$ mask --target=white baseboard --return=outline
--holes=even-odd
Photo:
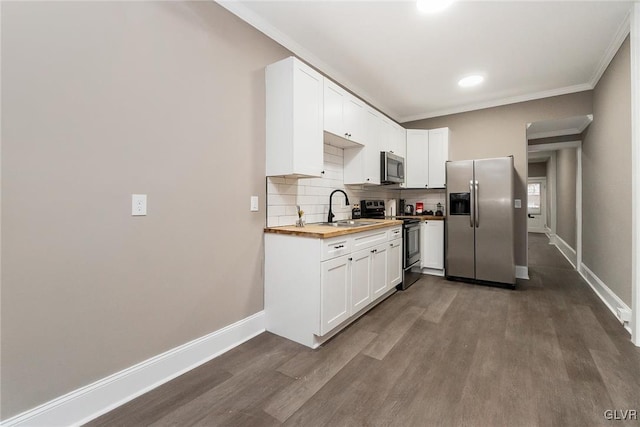
[[[555,235],[551,229],[547,227],[545,227],[545,233],[549,239],[549,244],[555,244]]]
[[[516,265],[516,278],[519,279],[524,279],[529,280],[528,270],[528,266],[524,266]]]
[[[553,240],[550,240],[559,250],[562,254],[570,263],[576,270],[577,268],[577,255],[576,251],[559,236],[554,234]]]
[[[265,331],[264,310],[224,328],[175,348],[81,388],[4,421],[1,426],[73,426],[85,423],[135,398],[208,361],[254,337]]]
[[[601,280],[583,263],[582,263],[578,272],[609,309],[631,334],[629,322],[623,320],[620,316],[626,316],[626,312],[631,312],[631,309]]]

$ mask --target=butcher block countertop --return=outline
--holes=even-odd
[[[444,220],[445,218],[444,216],[426,215],[408,215],[404,216],[396,216],[392,217],[394,218],[406,219],[404,218],[412,219],[417,219],[422,221],[425,220]]]
[[[353,227],[339,227],[317,224],[307,224],[303,227],[297,227],[293,225],[288,226],[266,227],[263,232],[267,233],[286,234],[304,237],[318,238],[322,239],[351,234],[399,225],[403,225],[401,220],[385,219],[363,219],[360,221],[375,222],[375,224]]]

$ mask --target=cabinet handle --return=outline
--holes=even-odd
[[[370,178],[367,178],[366,181],[370,181]]]
[[[375,250],[371,250],[371,253],[377,253],[377,249],[373,249]]]
[[[339,249],[344,247],[344,245],[337,245],[339,246],[334,246],[334,249]]]
[[[353,261],[353,258],[349,257],[351,258],[348,258],[349,261]]]
[[[350,135],[347,133],[345,133],[344,136],[347,137]]]
[[[425,184],[425,187],[428,188],[428,184]]]

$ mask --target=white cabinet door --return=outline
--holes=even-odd
[[[406,146],[406,159],[405,164],[406,168],[405,175],[407,188],[429,188],[429,130],[415,130],[407,129]]]
[[[351,259],[351,294],[352,308],[351,315],[368,305],[371,300],[371,276],[372,272],[371,265],[372,258],[369,250],[365,249],[352,254]]]
[[[378,131],[381,125],[380,119],[372,110],[368,109],[365,112],[365,142],[364,165],[364,182],[377,185],[380,185],[380,135]]]
[[[328,79],[325,79],[324,86],[324,130],[342,138],[362,144],[364,139],[364,121],[365,103],[347,92],[342,88]]]
[[[363,144],[364,146],[360,148],[350,148],[344,149],[344,184],[380,185],[380,166],[379,131],[380,120],[373,111],[372,109],[367,109],[363,114],[364,123],[363,128],[364,135]]]
[[[446,183],[445,164],[448,159],[448,128],[429,130],[429,140],[428,157],[429,161],[428,174],[428,184],[430,188],[444,188]]]
[[[371,262],[372,266],[371,270],[372,286],[372,300],[374,300],[381,296],[387,291],[388,275],[388,243],[384,243],[376,246],[371,249],[370,250],[372,260]]]
[[[327,261],[321,262],[320,311],[321,315],[320,324],[321,335],[325,334],[340,324],[350,316],[350,300],[349,290],[350,280],[349,255]]]
[[[444,269],[444,220],[435,220],[433,221],[425,221],[421,223],[421,268],[427,268],[440,270]]]
[[[365,122],[365,105],[363,102],[352,96],[347,94],[344,100],[344,105],[343,110],[344,114],[343,119],[345,133],[348,135],[347,139],[363,144],[365,139],[364,120]]]
[[[265,71],[266,85],[266,176],[320,177],[323,169],[323,95],[324,77],[294,57],[290,57],[268,66]]]
[[[388,257],[388,272],[387,289],[390,289],[402,282],[402,251],[403,253],[402,245],[402,239],[396,239],[389,242]]]
[[[379,136],[380,140],[380,150],[383,151],[393,152],[394,154],[398,151],[397,147],[395,143],[394,134],[393,124],[389,119],[385,117],[379,116],[378,129]]]
[[[324,130],[332,133],[336,135],[344,137],[344,127],[343,122],[344,110],[343,110],[346,93],[338,86],[326,78],[324,81]]]
[[[394,123],[394,142],[396,153],[400,156],[406,159],[406,130],[401,126]]]

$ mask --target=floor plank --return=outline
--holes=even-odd
[[[424,276],[407,290],[393,295],[315,351],[267,332],[91,422],[89,426],[219,426],[482,426],[559,426],[638,425],[636,421],[606,421],[605,410],[640,410],[640,349],[632,345],[625,329],[544,235],[529,235],[529,280],[519,280],[515,290],[450,282],[435,276]]]

